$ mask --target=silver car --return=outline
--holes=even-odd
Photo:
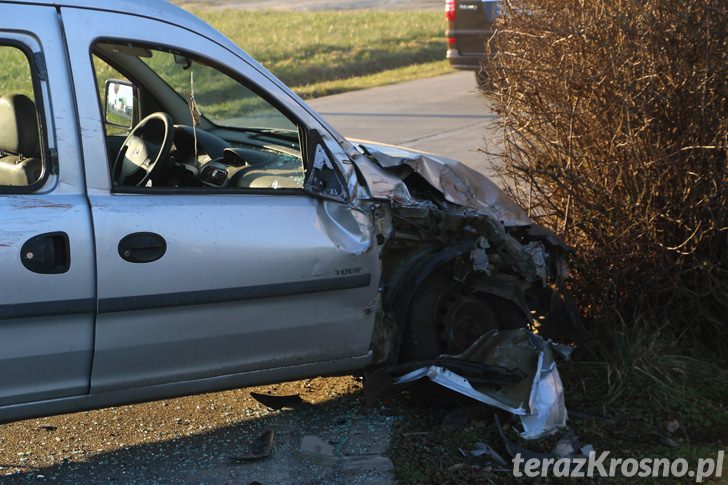
[[[0,421],[5,421],[316,376],[368,371],[396,363],[461,352],[488,329],[543,325],[570,318],[563,294],[567,248],[552,233],[536,225],[487,178],[455,161],[393,147],[346,140],[283,84],[228,39],[192,15],[165,1],[119,0],[24,0],[0,3],[0,236]]]

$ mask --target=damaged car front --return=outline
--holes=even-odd
[[[543,335],[551,335],[560,329],[578,327],[578,316],[564,287],[568,273],[566,261],[570,248],[551,231],[532,222],[524,211],[487,177],[459,162],[432,155],[369,142],[352,141],[347,147],[360,178],[367,187],[383,269],[381,306],[374,339],[375,358],[378,364],[421,360],[443,354],[458,354],[465,351],[480,337],[491,330],[527,328]]]
[[[376,243],[380,246],[382,269],[381,291],[373,339],[374,366],[367,379],[367,399],[371,402],[389,388],[426,378],[439,385],[492,407],[509,412],[521,420],[524,439],[542,438],[565,426],[567,418],[563,389],[554,356],[569,357],[571,347],[555,344],[546,338],[580,328],[579,316],[564,285],[568,276],[566,258],[571,249],[551,231],[532,222],[524,211],[487,177],[459,162],[424,153],[368,142],[343,140],[342,144],[354,163],[359,182],[366,188],[363,204],[371,211]]]

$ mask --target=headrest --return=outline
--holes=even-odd
[[[0,97],[0,150],[16,155],[22,155],[29,158],[37,157],[40,153],[39,135],[37,115],[34,103],[27,96],[20,94],[13,94]]]

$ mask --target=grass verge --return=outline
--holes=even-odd
[[[446,60],[442,60],[428,63],[412,65],[361,76],[315,83],[293,88],[296,93],[304,99],[308,99],[357,90],[367,89],[374,87],[447,74],[454,72]]]
[[[364,10],[352,11],[297,12],[273,11],[252,11],[237,9],[203,9],[188,7],[190,11],[219,30],[304,98],[309,98],[443,74],[451,71],[444,59],[443,20],[440,12],[415,11],[404,14],[400,12]]]
[[[218,29],[271,71],[301,96],[306,99],[444,74],[452,71],[444,57],[443,22],[440,12],[419,11],[399,12],[363,10],[355,11],[295,12],[275,11],[254,11],[238,9],[203,9],[190,7],[189,10]],[[32,95],[27,59],[16,49],[7,48],[0,51],[0,59],[4,68],[0,76],[0,94],[18,92]],[[245,103],[240,88],[227,93],[230,84],[218,86],[223,79],[207,79],[204,84],[211,95],[216,97],[226,92],[225,103],[211,100],[206,107],[222,117],[240,112],[240,106]],[[100,89],[107,78],[123,78],[105,65],[100,65],[99,76]],[[154,66],[171,77],[187,76],[186,72],[177,72],[177,65]]]

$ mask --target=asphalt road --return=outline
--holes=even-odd
[[[497,152],[497,131],[493,125],[497,117],[489,107],[487,101],[477,90],[472,72],[457,72],[448,75],[330,96],[313,100],[308,103],[345,136],[403,146],[441,155],[461,161],[495,179],[493,157],[485,154],[482,150]]]
[[[309,484],[394,483],[392,462],[381,454],[387,450],[397,411],[386,406],[369,409],[363,406],[361,382],[353,377],[324,378],[189,397],[30,420],[0,425],[0,484],[51,482],[72,484],[107,483],[276,484],[288,485]],[[298,395],[302,400],[292,408],[273,410],[251,398],[250,392],[268,395]],[[260,452],[259,437],[266,432],[275,432],[270,457],[249,461],[240,457]],[[322,452],[303,445],[307,436],[322,441],[331,450]]]

